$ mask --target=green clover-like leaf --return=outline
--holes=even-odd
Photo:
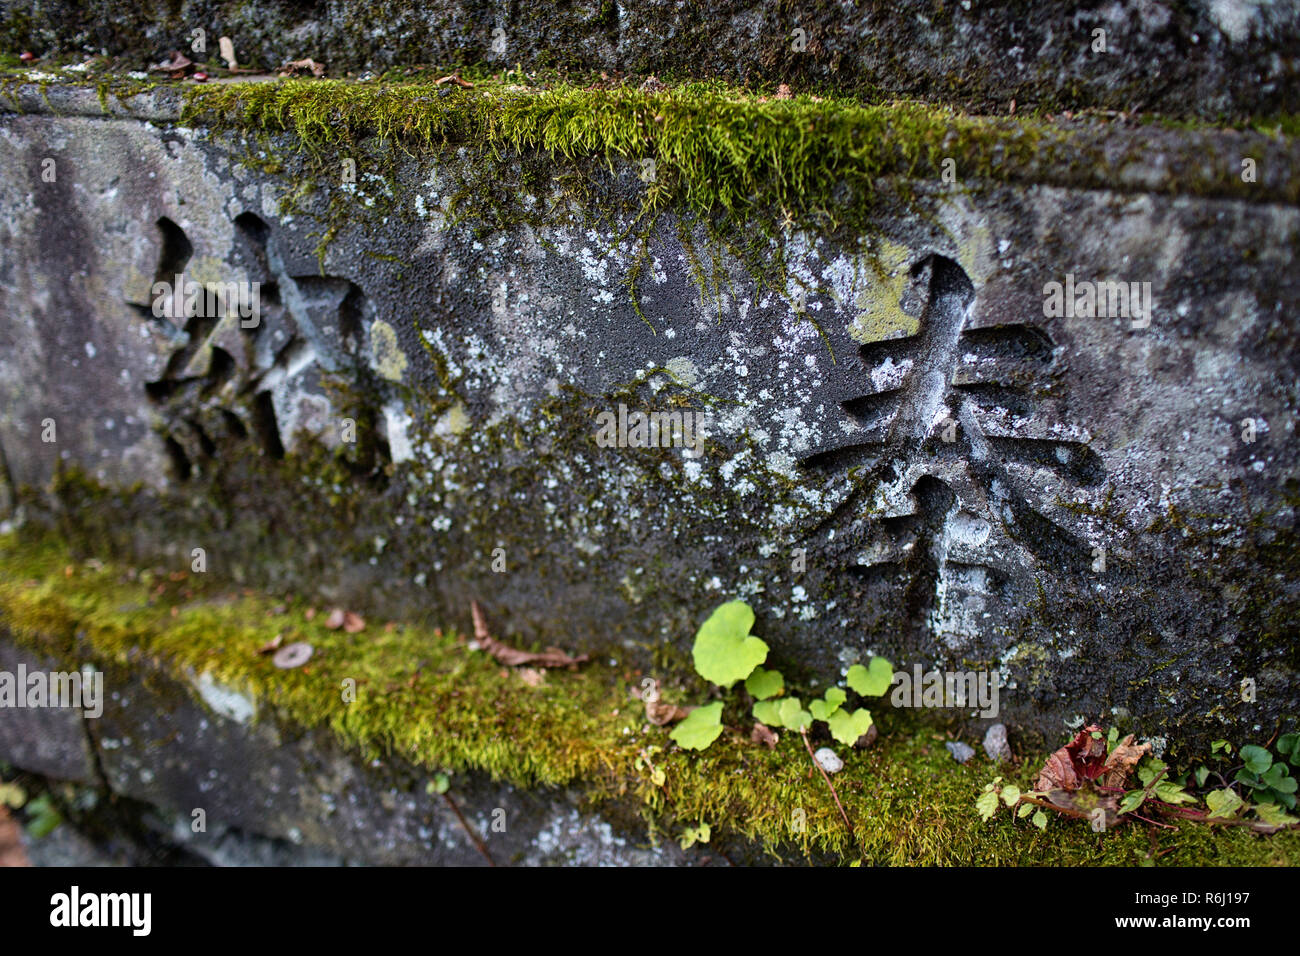
[[[723,604],[714,611],[697,632],[693,648],[693,658],[697,672],[706,679],[722,687],[729,687],[738,681],[746,678],[766,659],[769,648],[763,641],[748,634],[755,620],[753,611],[745,602],[736,600]]]
[[[833,706],[821,699],[815,699],[809,703],[809,710],[813,719],[823,721],[828,721],[833,714],[839,711],[838,706]]]
[[[1273,757],[1265,748],[1254,745],[1246,745],[1241,748],[1239,754],[1245,764],[1247,770],[1258,775],[1262,775],[1269,769],[1273,762]]]
[[[1034,814],[1031,823],[1042,831],[1046,829],[1048,822],[1048,818],[1042,809],[1038,809]]]
[[[782,726],[794,731],[802,731],[810,727],[813,719],[810,712],[802,708],[801,703],[798,698],[789,697],[781,699],[779,706],[779,714]]]
[[[852,745],[864,734],[869,730],[873,723],[872,716],[868,710],[859,708],[851,714],[844,710],[837,710],[828,718],[828,725],[834,739],[843,744]]]
[[[1279,762],[1272,765],[1260,778],[1263,783],[1273,789],[1283,793],[1295,793],[1297,789],[1297,781],[1289,775],[1289,770],[1284,763]]]
[[[723,702],[716,702],[711,704],[695,708],[670,734],[670,738],[686,750],[704,750],[722,734],[721,716],[723,707]]]
[[[1002,790],[1002,799],[1008,808],[1015,806],[1021,795],[1020,789],[1014,785],[1009,785]]]
[[[781,673],[775,670],[768,670],[757,666],[745,681],[745,689],[757,700],[765,700],[776,696],[784,690],[784,682]]]
[[[876,656],[870,662],[868,667],[853,665],[847,673],[846,679],[847,685],[862,696],[882,696],[893,682],[893,666],[888,660]]]
[[[995,792],[990,790],[981,794],[975,802],[975,806],[983,821],[987,821],[992,818],[998,809],[999,803],[999,795]]]
[[[770,727],[778,727],[782,726],[780,711],[781,700],[760,700],[753,705],[752,713],[756,720]]]
[[[823,699],[812,701],[809,706],[810,711],[815,720],[829,721],[832,715],[836,713],[847,699],[847,693],[842,689],[835,686],[826,691]]]

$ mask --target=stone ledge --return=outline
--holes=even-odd
[[[0,666],[96,666],[105,673],[106,699],[102,718],[59,721],[55,759],[26,742],[23,711],[0,709],[0,759],[47,775],[101,785],[107,792],[160,807],[178,829],[196,807],[206,810],[213,846],[196,833],[185,848],[219,861],[229,828],[303,845],[350,861],[406,864],[483,862],[447,805],[426,787],[438,769],[455,767],[450,792],[498,862],[660,864],[807,859],[899,864],[1136,863],[1151,851],[1149,834],[1135,826],[1112,831],[1101,841],[1085,827],[1065,825],[1032,839],[1009,821],[978,826],[972,805],[979,786],[995,773],[1027,778],[1042,757],[995,769],[981,757],[964,767],[952,763],[939,735],[881,711],[881,739],[867,752],[847,752],[845,769],[835,777],[843,803],[858,826],[856,850],[798,739],[788,734],[773,753],[735,730],[704,754],[680,751],[667,740],[667,730],[645,724],[627,688],[597,662],[576,676],[552,671],[540,690],[455,642],[408,625],[356,637],[303,621],[299,604],[278,615],[273,598],[252,594],[223,596],[194,580],[155,586],[111,566],[63,565],[54,552],[14,550],[12,540],[0,552],[10,578],[0,583]],[[1260,839],[1242,831],[1187,825],[1158,837],[1164,864],[1288,863],[1300,852],[1300,830]],[[317,650],[300,671],[278,671],[255,649],[292,619]],[[684,855],[672,841],[681,828],[703,821],[714,826],[714,842]],[[338,677],[359,675],[357,703],[338,704]],[[88,730],[94,744],[95,772],[75,750]],[[424,646],[415,681],[404,647]],[[589,754],[565,773],[565,751],[575,747]],[[807,828],[793,838],[789,820],[797,807]],[[469,707],[449,715],[444,705],[463,694]],[[664,784],[653,784],[645,760],[665,773]],[[24,565],[34,577],[20,580],[11,573]],[[505,832],[491,829],[504,812]]]

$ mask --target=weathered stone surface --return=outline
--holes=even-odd
[[[0,709],[0,760],[32,772],[103,788],[109,795],[157,808],[144,823],[160,838],[185,853],[217,865],[283,864],[336,865],[341,862],[398,865],[486,865],[447,801],[428,787],[433,776],[394,758],[366,760],[341,750],[326,733],[291,733],[269,712],[254,717],[255,705],[234,706],[242,691],[196,680],[188,687],[141,661],[131,667],[109,669],[104,714],[98,719],[83,719],[78,711]],[[653,848],[617,830],[568,791],[524,791],[474,775],[454,775],[451,794],[497,864],[552,865],[695,865],[708,853],[685,853],[670,842]],[[50,862],[130,862],[134,856],[123,850],[98,857],[82,841],[64,834],[48,850]],[[0,668],[23,659],[30,667],[50,665],[0,638]],[[95,770],[86,740],[91,739],[102,777]],[[28,714],[43,714],[41,724],[27,719]],[[68,741],[82,741],[79,753]]]
[[[862,246],[787,230],[757,256],[785,266],[757,288],[747,263],[694,227],[661,217],[642,275],[624,223],[448,223],[449,200],[484,170],[469,151],[405,159],[394,181],[364,175],[346,192],[360,215],[315,258],[329,187],[287,216],[279,210],[295,179],[238,166],[244,145],[166,122],[6,116],[0,207],[7,257],[0,283],[0,441],[15,485],[46,485],[60,459],[113,486],[144,482],[144,494],[103,527],[91,505],[73,513],[88,543],[187,564],[197,546],[220,575],[310,590],[354,607],[466,620],[469,598],[479,597],[503,632],[569,645],[684,648],[708,609],[732,595],[748,599],[782,669],[832,677],[869,652],[910,664],[999,671],[1002,713],[1014,728],[1051,733],[1077,714],[1125,712],[1148,729],[1176,727],[1187,737],[1266,725],[1296,709],[1294,450],[1297,275],[1293,264],[1300,217],[1294,204],[1143,192],[1163,153],[1133,164],[1133,180],[1108,189],[1005,185],[951,194],[920,183],[933,215],[885,214]],[[275,291],[255,332],[220,323],[181,329],[146,315],[151,282],[180,268],[207,282],[248,279]],[[677,449],[597,448],[596,416],[621,404],[706,414],[710,443],[700,459]],[[1149,326],[1123,318],[1044,317],[1044,287],[1066,280],[1149,282],[1154,306]],[[1223,133],[1206,161],[1237,168],[1244,139]],[[629,188],[637,173],[633,163],[590,173],[601,189]],[[522,192],[510,157],[488,174]],[[41,157],[59,160],[58,183],[40,182]],[[44,418],[58,421],[58,444],[39,441]],[[341,441],[343,418],[357,422],[358,443]],[[318,445],[345,465],[318,470]],[[627,293],[634,279],[644,322]]]
[[[96,782],[93,756],[81,711],[47,707],[35,708],[0,706],[0,758],[34,772],[60,779],[88,783]],[[17,676],[20,664],[29,673],[65,669],[48,659],[22,649],[6,641],[0,641],[0,672]]]
[[[0,34],[10,51],[128,55],[138,69],[158,61],[171,49],[189,50],[196,29],[204,29],[208,56],[216,63],[216,37],[230,35],[241,62],[272,68],[305,56],[329,63],[334,74],[424,64],[478,63],[530,70],[550,67],[714,76],[753,83],[786,82],[924,96],[986,108],[991,106],[1102,107],[1209,116],[1267,114],[1300,108],[1296,36],[1300,35],[1300,8],[1293,2],[1230,2],[1219,0],[1058,3],[944,3],[928,0],[858,3],[789,4],[731,0],[701,4],[656,0],[586,1],[558,4],[507,5],[466,0],[429,6],[408,0],[335,0],[306,4],[292,0],[235,3],[200,0],[161,6],[115,1],[91,5],[53,0],[5,0]]]

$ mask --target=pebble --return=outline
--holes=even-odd
[[[815,758],[819,765],[829,774],[833,774],[842,770],[844,765],[842,760],[838,757],[834,751],[827,747],[824,747],[817,750],[815,754]]]
[[[983,747],[989,758],[995,762],[1009,761],[1012,756],[1005,725],[1000,722],[989,727],[983,739]]]
[[[963,764],[975,755],[975,750],[966,743],[958,741],[945,742],[945,746],[958,763]]]
[[[208,79],[208,75],[204,72],[200,71],[193,74],[192,79],[197,82],[204,82]]]

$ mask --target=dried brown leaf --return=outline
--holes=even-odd
[[[474,623],[475,639],[481,649],[486,651],[500,663],[507,666],[536,665],[542,667],[575,667],[590,660],[587,654],[572,657],[553,647],[541,652],[530,652],[517,649],[493,638],[487,626],[486,620],[478,604],[475,600],[470,606]]]
[[[753,725],[751,736],[751,741],[757,744],[763,745],[771,749],[775,749],[779,741],[779,736],[770,728],[764,724],[756,721]]]
[[[173,73],[182,72],[194,65],[191,60],[179,51],[172,51],[167,58],[151,67],[152,71]]]
[[[874,722],[863,735],[862,734],[854,744],[855,749],[866,749],[876,742],[879,733],[876,725]]]
[[[1078,789],[1080,782],[1067,749],[1064,746],[1049,756],[1034,785],[1036,791],[1050,791],[1058,789],[1065,791],[1073,791]]]
[[[463,79],[457,72],[443,77],[434,81],[434,85],[441,85],[448,82],[453,83],[463,88],[474,88],[474,83]]]
[[[364,619],[358,615],[352,612],[345,612],[343,620],[343,629],[350,634],[362,632],[366,626]]]
[[[280,69],[280,76],[294,76],[308,73],[316,77],[323,77],[325,73],[325,65],[310,58],[288,61]]]
[[[646,715],[649,722],[657,726],[664,726],[682,720],[692,711],[695,707],[682,707],[664,702],[659,699],[645,701],[645,707]]]
[[[1102,786],[1117,789],[1125,789],[1129,777],[1140,760],[1150,751],[1151,747],[1149,743],[1134,745],[1134,735],[1130,734],[1118,743],[1106,759],[1100,781]]]

